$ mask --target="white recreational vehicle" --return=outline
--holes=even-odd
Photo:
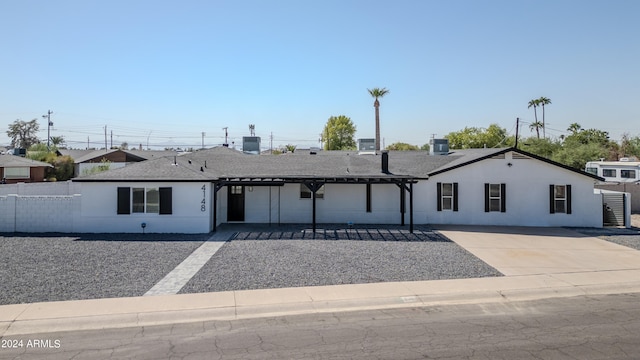
[[[586,172],[599,176],[605,179],[606,182],[635,182],[640,181],[640,162],[635,158],[621,158],[620,161],[597,161],[587,162],[585,169]]]

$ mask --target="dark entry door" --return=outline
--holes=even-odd
[[[244,221],[244,186],[228,186],[228,202],[227,217],[227,221]]]

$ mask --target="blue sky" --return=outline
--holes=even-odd
[[[546,107],[547,135],[560,136],[572,122],[607,131],[617,140],[624,132],[640,136],[640,40],[640,2],[629,0],[484,1],[480,0],[423,1],[327,0],[320,1],[250,0],[226,1],[111,1],[23,0],[0,3],[0,145],[8,145],[7,126],[16,119],[40,119],[42,139],[46,139],[46,122],[40,116],[52,109],[53,135],[64,135],[70,147],[104,146],[104,125],[112,142],[155,147],[200,146],[204,131],[206,147],[222,143],[226,126],[231,140],[239,144],[253,123],[265,147],[272,133],[275,145],[319,146],[318,137],[330,116],[347,115],[355,122],[358,138],[374,137],[374,107],[366,88],[385,87],[391,91],[381,101],[381,133],[385,144],[401,141],[422,146],[434,134],[440,137],[468,126],[486,127],[495,122],[513,134],[516,117],[532,123],[533,111],[527,108],[528,101],[545,95],[553,102]],[[525,123],[520,130],[525,137],[532,135]]]

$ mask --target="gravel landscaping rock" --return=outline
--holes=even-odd
[[[586,235],[597,237],[602,239],[608,241],[635,249],[640,251],[640,229],[636,228],[615,228],[575,228],[572,229]]]
[[[376,228],[343,229],[324,226],[315,236],[292,225],[275,229],[256,229],[239,232],[235,238],[224,245],[200,271],[187,283],[180,293],[187,293],[344,284],[449,279],[501,276],[499,272],[454,243],[429,229],[422,227],[411,234],[404,228],[385,227],[381,232]],[[279,235],[282,239],[273,239]]]
[[[85,234],[78,235],[59,234],[0,234],[0,305],[49,301],[136,296],[142,295],[173,269],[208,238],[209,234],[186,235],[182,234]]]

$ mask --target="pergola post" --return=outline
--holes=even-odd
[[[401,221],[401,225],[404,226],[405,224],[405,210],[406,206],[405,189],[405,184],[402,180],[399,186],[400,188],[400,205]]]
[[[414,228],[413,209],[413,182],[410,182],[409,185],[409,191],[410,197],[409,201],[410,219],[410,233],[412,233],[414,232]]]
[[[304,185],[311,191],[312,203],[312,228],[314,235],[316,231],[316,193],[324,184],[325,183],[320,183],[315,181],[308,182],[304,182]]]

